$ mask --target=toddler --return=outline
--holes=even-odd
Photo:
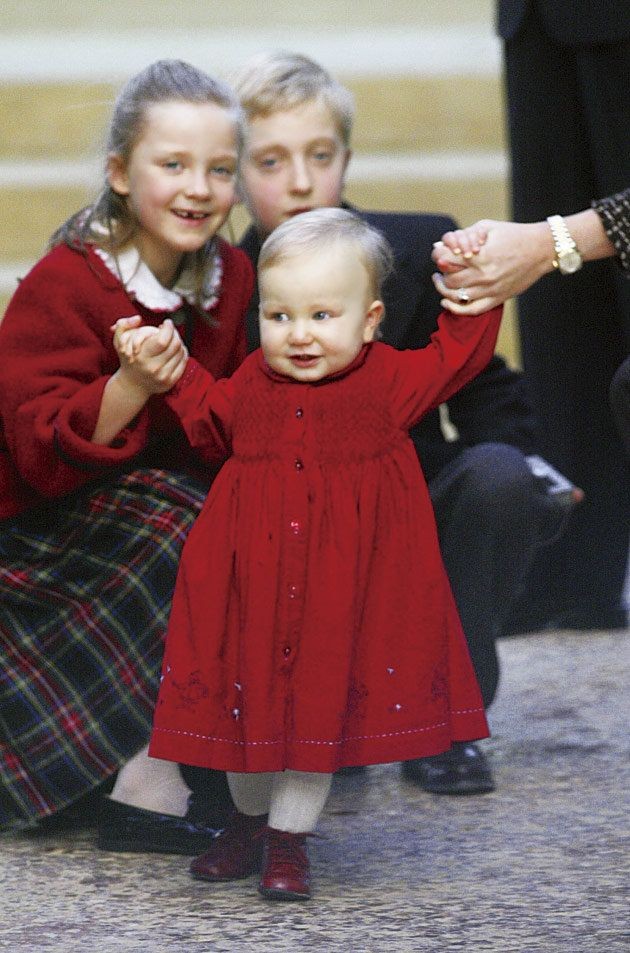
[[[171,388],[165,399],[180,418],[192,446],[203,454],[229,455],[185,544],[174,598],[150,751],[153,756],[226,770],[237,814],[207,852],[192,862],[193,876],[212,881],[241,878],[262,869],[259,891],[267,898],[305,899],[311,896],[305,838],[313,831],[328,795],[332,774],[341,767],[402,760],[445,751],[453,743],[488,736],[484,709],[439,551],[432,506],[407,429],[481,370],[493,355],[501,309],[471,319],[444,313],[427,348],[400,352],[376,340],[382,315],[381,286],[392,258],[382,235],[348,210],[321,208],[285,222],[265,241],[259,261],[261,349],[251,354],[231,378],[216,381],[181,349],[179,360],[167,349],[166,371],[157,375],[162,332],[137,330],[119,321],[114,334],[122,365],[135,381],[134,400]],[[176,332],[164,331],[170,349]]]

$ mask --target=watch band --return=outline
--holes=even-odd
[[[554,244],[555,254],[553,265],[563,274],[573,274],[582,267],[582,258],[575,242],[571,235],[566,223],[561,215],[552,215],[547,218],[547,222],[550,228]]]

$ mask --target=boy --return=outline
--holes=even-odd
[[[495,639],[501,632],[538,546],[557,534],[565,513],[537,486],[524,455],[536,452],[534,417],[523,396],[521,378],[495,356],[488,368],[449,402],[450,417],[459,434],[454,441],[444,438],[437,410],[410,432],[423,464],[436,515],[443,558],[459,610],[486,707],[494,698],[499,676]],[[317,64],[301,54],[280,53],[257,56],[233,80],[247,118],[240,190],[254,223],[240,243],[255,265],[263,239],[279,224],[297,214],[318,207],[343,205],[344,178],[350,157],[350,137],[354,112],[351,94]],[[431,245],[454,226],[453,220],[442,216],[359,211],[361,216],[385,235],[394,251],[395,269],[384,289],[385,315],[381,339],[399,349],[424,347],[435,329],[440,306],[432,284]],[[403,774],[433,793],[461,794],[493,791],[492,771],[479,747],[470,744],[457,744],[444,755],[403,762]],[[251,348],[258,346],[258,299],[251,302],[248,318],[248,341]]]

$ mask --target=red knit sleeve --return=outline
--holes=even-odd
[[[132,426],[121,432],[112,446],[94,445],[90,441],[98,417],[104,386],[118,365],[111,341],[110,325],[120,314],[120,294],[105,287],[84,256],[60,245],[46,256],[21,282],[0,325],[0,411],[7,445],[20,476],[41,495],[55,497],[82,485],[132,458],[146,443],[149,415],[144,411]]]
[[[177,414],[191,446],[200,457],[207,462],[214,463],[219,459],[223,459],[230,453],[231,447],[233,400],[235,391],[235,379],[240,376],[215,380],[210,373],[193,358],[189,358],[182,378],[165,396],[165,401]]]
[[[220,298],[217,307],[212,311],[213,327],[199,327],[185,373],[180,381],[164,398],[165,402],[177,414],[191,446],[200,458],[213,465],[225,459],[231,449],[231,421],[233,386],[230,376],[236,373],[246,356],[245,315],[253,292],[254,274],[251,262],[244,252],[221,239],[219,245],[222,259],[223,271]]]
[[[402,429],[409,429],[427,413],[448,399],[484,369],[493,356],[503,310],[502,306],[477,316],[457,316],[445,310],[438,318],[438,330],[432,334],[429,344],[424,348],[399,352],[385,345],[376,345],[383,353],[384,365],[392,374],[392,394],[395,413]]]

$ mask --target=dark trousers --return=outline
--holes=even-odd
[[[618,369],[614,375],[610,390],[610,400],[617,428],[624,442],[627,453],[630,457],[630,357],[628,357]]]
[[[443,559],[451,584],[486,708],[492,702],[498,685],[499,673],[495,641],[501,634],[539,548],[563,532],[567,512],[555,502],[532,475],[523,455],[518,449],[504,444],[486,443],[465,450],[430,482],[429,487],[435,512]]]
[[[532,597],[546,604],[549,615],[574,617],[605,624],[619,605],[627,561],[630,520],[630,491],[628,466],[609,406],[609,389],[614,372],[627,355],[630,338],[630,283],[619,275],[612,261],[587,264],[576,276],[548,275],[518,300],[523,360],[534,403],[543,425],[543,456],[586,492],[586,501],[575,513],[565,537],[539,557],[532,576],[535,588]],[[533,10],[518,35],[504,45],[511,150],[514,218],[519,221],[540,220],[553,213],[567,214],[587,208],[593,198],[613,194],[630,184],[630,42],[577,48],[559,46],[545,34]]]

